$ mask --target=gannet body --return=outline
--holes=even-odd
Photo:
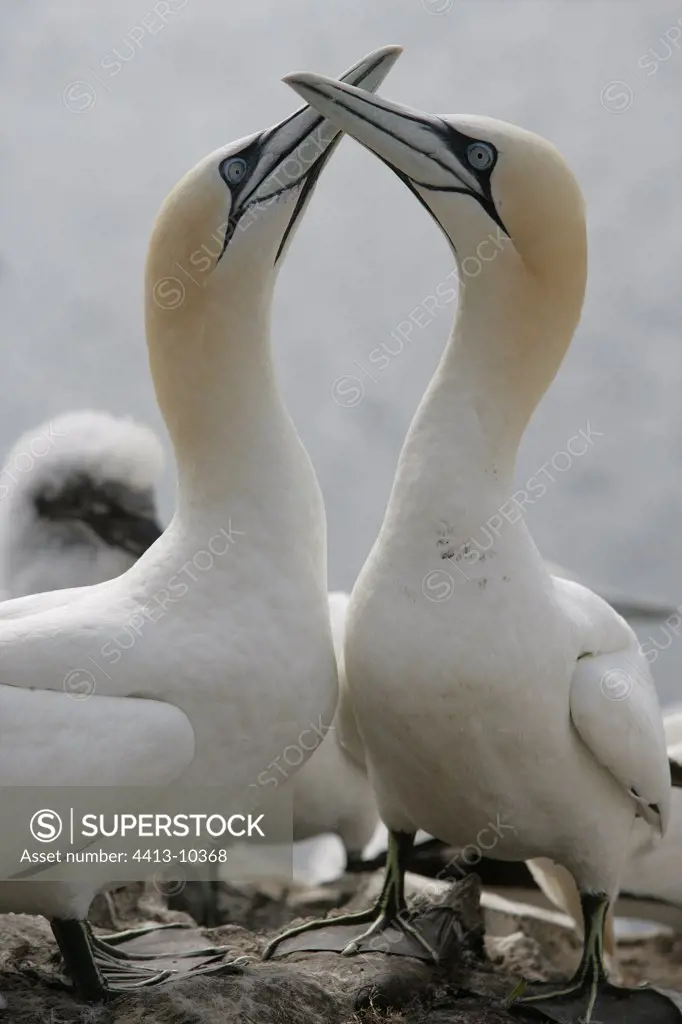
[[[329,735],[294,777],[294,840],[304,840],[325,833],[337,834],[344,843],[348,866],[354,866],[361,862],[360,854],[375,833],[379,818],[376,801],[369,782],[362,744],[358,741],[356,724],[352,715],[352,705],[347,695],[343,659],[343,647],[349,595],[332,591],[329,596],[332,633],[339,669],[340,706]],[[659,617],[672,614],[675,609],[659,603],[618,593],[610,602],[620,614],[641,617]],[[551,575],[570,580],[577,579],[571,571],[554,563],[545,562]],[[569,877],[580,914],[580,905],[577,890]],[[599,594],[608,601],[607,591]]]
[[[164,463],[162,445],[152,430],[129,419],[115,418],[107,413],[82,410],[61,415],[27,432],[16,442],[4,461],[0,487],[0,591],[8,598],[98,583],[124,573],[162,532],[158,524],[154,490],[159,481]]]
[[[270,307],[278,268],[319,174],[340,135],[306,107],[275,126],[213,152],[185,176],[164,202],[153,227],[146,267],[146,332],[156,396],[171,437],[178,471],[177,509],[168,529],[123,576],[93,586],[20,598],[0,606],[0,714],[3,724],[0,775],[1,784],[196,785],[215,779],[240,796],[262,770],[312,723],[331,723],[337,701],[337,674],[327,604],[325,516],[321,494],[311,463],[282,401],[274,373],[269,336]],[[110,982],[104,962],[93,957],[93,939],[82,922],[93,889],[45,883],[36,902],[30,883],[1,882],[0,910],[27,909],[48,915],[80,994],[99,999],[120,981],[120,962]],[[401,52],[392,46],[369,56],[346,74],[351,81],[374,88]],[[109,672],[102,669],[104,651],[116,651],[121,633],[142,615],[152,620]],[[78,707],[64,690],[71,673],[86,669],[91,673],[94,693]],[[202,266],[201,288],[188,286],[177,303],[177,267]],[[208,244],[220,225],[221,245]]]
[[[460,847],[485,838],[485,853],[507,861],[547,854],[570,869],[580,888],[587,935],[580,971],[561,998],[578,1000],[577,1018],[590,1021],[605,989],[601,949],[604,916],[618,886],[636,816],[642,816],[651,835],[666,830],[670,804],[670,778],[661,718],[653,682],[632,630],[605,602],[581,585],[550,576],[521,516],[510,514],[493,546],[486,553],[472,550],[477,528],[506,505],[513,492],[515,453],[532,412],[558,370],[581,314],[586,280],[586,234],[582,194],[558,150],[542,138],[511,125],[483,117],[440,118],[405,108],[316,75],[296,74],[286,79],[306,100],[395,169],[450,239],[459,270],[465,274],[469,257],[478,258],[482,272],[467,277],[451,338],[404,442],[383,526],[353,591],[348,615],[345,663],[349,689],[381,815],[392,834],[385,888],[369,929],[347,948],[352,953],[403,909],[404,858],[418,828]],[[628,700],[612,700],[609,683],[616,676],[629,680]]]
[[[330,730],[314,754],[296,774],[293,780],[294,796],[294,840],[302,840],[326,833],[333,833],[341,838],[346,852],[347,864],[359,861],[363,850],[375,832],[379,819],[376,803],[366,772],[365,765],[356,761],[344,742],[348,732],[348,724],[343,722],[337,714]],[[339,671],[339,691],[344,691],[343,646],[349,595],[342,592],[329,592],[329,602],[332,633]],[[351,708],[349,701],[343,701],[347,713]]]

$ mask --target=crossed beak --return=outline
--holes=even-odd
[[[489,184],[481,179],[458,153],[464,151],[470,140],[441,118],[366,93],[350,85],[312,73],[295,73],[285,77],[284,81],[336,126],[362,144],[386,163],[414,192],[416,187],[422,192],[458,192],[473,195],[493,220],[506,231],[495,208]]]
[[[340,129],[330,123],[316,110],[307,105],[273,127],[262,132],[253,143],[257,153],[257,161],[243,189],[236,198],[231,219],[233,223],[225,239],[225,249],[239,221],[249,207],[269,201],[300,185],[297,204],[277,255],[283,251],[287,238],[309,199],[320,174],[342,135]],[[370,54],[357,63],[342,76],[343,81],[362,87],[359,91],[376,89],[382,82],[402,52],[401,46],[385,46]]]

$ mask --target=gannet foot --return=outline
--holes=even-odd
[[[550,986],[532,986],[536,994],[524,996],[515,1000],[509,1010],[556,1024],[651,1024],[679,1024],[682,1020],[682,994],[665,991],[649,987],[631,988],[616,986],[602,979],[598,984],[582,983],[561,988]]]
[[[105,958],[120,960],[156,960],[165,956],[170,956],[174,958],[184,958],[200,956],[222,956],[228,951],[228,947],[222,946],[217,946],[213,944],[188,950],[173,948],[166,951],[142,952],[130,952],[119,948],[121,943],[128,942],[161,929],[150,928],[111,934],[105,938],[91,934],[90,941],[94,950]]]
[[[130,953],[119,948],[119,944],[164,929],[165,926],[137,929],[111,936],[113,943],[96,937],[87,922],[76,920],[52,920],[51,925],[68,973],[80,998],[88,1002],[99,1002],[111,999],[123,993],[161,984],[186,974],[241,973],[245,965],[244,957],[229,961],[225,959],[225,947],[208,946],[198,950],[171,949],[150,953]],[[181,969],[175,961],[193,958],[198,962]]]
[[[111,933],[107,935],[107,943],[111,946],[115,946],[161,930],[175,930],[190,927],[183,922],[172,922],[170,923],[159,923],[142,926],[132,929],[123,930]]]
[[[355,938],[345,946],[342,952],[343,956],[350,956],[365,952],[391,952],[391,946],[395,947],[400,940],[400,934],[398,940],[389,933],[397,932],[404,936],[415,941],[436,965],[440,962],[439,954],[420,933],[418,929],[409,921],[407,908],[403,908],[395,917],[386,912],[380,912],[368,929]]]
[[[341,928],[349,926],[368,924],[376,918],[376,911],[373,907],[365,911],[313,920],[287,930],[269,942],[262,953],[262,960],[269,960],[281,944],[300,935],[317,930]]]
[[[348,955],[358,951],[355,945],[365,939],[393,927],[407,935],[412,935],[423,949],[427,949],[430,959],[435,953],[409,923],[409,914],[404,898],[404,885],[405,862],[414,842],[414,833],[389,832],[389,836],[385,876],[381,893],[374,906],[364,911],[311,921],[287,930],[268,944],[262,955],[264,960],[270,959],[280,946],[303,934],[324,929],[326,933],[319,941],[311,940],[312,945],[305,947],[298,944],[285,952],[292,952],[296,949],[331,950]],[[348,928],[370,924],[370,929],[358,935],[349,934]],[[390,951],[385,949],[379,950],[375,943],[374,951]]]
[[[511,993],[507,1005],[510,1010],[532,1015],[555,1024],[625,1024],[680,1024],[682,1020],[682,994],[664,991],[650,987],[628,988],[618,986],[608,981],[603,962],[603,939],[605,918],[609,907],[608,896],[582,893],[581,899],[585,928],[584,950],[580,965],[573,979],[563,986],[541,985],[522,983]],[[532,987],[532,994],[525,994]]]

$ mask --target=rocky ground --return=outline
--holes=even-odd
[[[136,942],[139,949],[174,943],[187,949],[210,939],[249,959],[242,973],[207,977],[183,977],[178,981],[121,998],[105,1006],[85,1007],[76,1001],[64,981],[49,926],[43,919],[17,915],[0,915],[0,1021],[9,1024],[263,1024],[511,1024],[525,1019],[504,1010],[504,999],[521,975],[531,980],[555,980],[566,976],[576,964],[578,943],[562,916],[485,896],[483,911],[479,907],[477,882],[473,878],[451,885],[429,882],[428,897],[417,875],[411,878],[411,892],[446,954],[442,970],[410,956],[374,952],[349,959],[330,952],[292,952],[279,960],[262,963],[259,955],[267,939],[292,921],[334,910],[366,906],[377,886],[379,877],[347,877],[340,882],[312,889],[278,883],[245,887],[224,886],[221,893],[221,918],[231,921],[215,929],[197,929],[183,910],[169,910],[158,894],[135,886],[93,904],[93,923],[106,931],[144,923],[177,921],[191,927],[161,932]],[[682,989],[682,938],[658,937],[622,946],[618,957],[624,981],[635,984],[645,979],[662,986]],[[189,889],[172,901],[192,907],[197,894]]]

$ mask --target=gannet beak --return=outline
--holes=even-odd
[[[423,191],[458,192],[473,195],[496,223],[506,231],[495,208],[489,181],[476,173],[466,162],[466,151],[472,140],[439,117],[370,95],[350,85],[312,73],[294,73],[282,79],[338,128],[357,140],[391,167],[398,176],[414,191],[418,187],[423,194],[416,193],[424,203]]]
[[[341,131],[326,121],[317,111],[306,106],[260,134],[254,144],[257,150],[257,161],[242,190],[237,193],[223,247],[224,252],[242,215],[249,207],[270,201],[296,187],[300,187],[298,202],[276,256],[279,257],[296,222],[305,207],[320,174],[341,136]],[[390,45],[374,51],[345,72],[341,79],[365,90],[374,90],[380,85],[402,52],[402,46]]]

